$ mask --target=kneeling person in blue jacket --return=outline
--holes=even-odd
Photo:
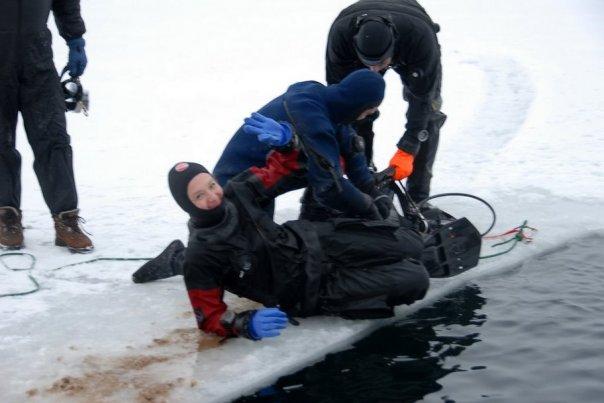
[[[303,200],[309,204],[316,202],[327,209],[336,210],[347,216],[363,216],[376,219],[374,204],[367,194],[373,192],[373,178],[368,168],[360,140],[352,129],[350,124],[375,112],[384,98],[385,82],[379,74],[368,70],[359,70],[349,75],[339,83],[327,86],[314,81],[299,82],[290,86],[285,93],[272,100],[246,120],[227,145],[212,172],[223,187],[229,179],[251,167],[264,167],[270,153],[275,150],[282,151],[291,145],[292,133],[299,150],[298,165],[289,167],[287,171],[276,172],[270,179],[279,189],[280,193],[300,187],[296,182],[296,178],[303,177],[306,186],[313,190]],[[324,217],[314,217],[303,204],[301,218],[320,220]]]

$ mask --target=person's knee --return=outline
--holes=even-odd
[[[416,289],[421,291],[421,300],[426,293],[429,288],[430,284],[430,280],[429,275],[423,264],[418,262],[420,268],[415,273],[415,277],[414,282],[416,286]]]
[[[51,155],[55,153],[66,153],[71,154],[72,152],[69,136],[56,135],[58,136],[50,136],[46,138],[33,141],[30,142],[35,158],[41,157],[45,155]]]
[[[429,288],[429,276],[422,263],[414,259],[408,259],[403,262],[404,267],[397,278],[393,285],[393,289],[388,298],[388,302],[393,305],[410,304],[416,301],[424,298]]]
[[[331,183],[317,188],[302,201],[300,219],[304,219],[312,221],[325,221],[340,215],[339,211],[328,206],[336,204],[336,201],[340,199],[340,193],[335,184]]]
[[[430,283],[429,275],[423,264],[419,261],[415,259],[407,259],[405,263],[409,270],[407,272],[404,279],[405,283],[411,286],[415,290],[423,291],[424,295],[429,287],[429,281]]]
[[[318,185],[315,189],[313,202],[320,205],[327,205],[331,199],[335,199],[339,192],[339,190],[334,183],[326,183],[319,186]]]

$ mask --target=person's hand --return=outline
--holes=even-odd
[[[256,135],[260,142],[273,146],[279,147],[287,145],[292,137],[292,131],[289,125],[284,123],[280,123],[270,118],[254,112],[249,118],[244,119],[244,123],[243,130],[248,134]]]
[[[399,149],[398,148],[396,152],[389,162],[389,166],[394,168],[394,174],[392,175],[393,179],[397,180],[401,180],[408,177],[412,173],[413,169],[414,156],[413,155]]]
[[[366,202],[366,207],[363,212],[359,214],[360,218],[368,220],[383,220],[382,216],[378,208],[373,200],[372,196],[371,196],[363,192],[363,197]]]
[[[67,44],[69,48],[69,54],[67,68],[71,77],[78,77],[82,75],[87,65],[87,59],[85,51],[85,41],[82,37],[68,40]]]
[[[252,316],[248,328],[250,335],[253,338],[257,340],[268,337],[275,337],[280,335],[281,330],[285,328],[288,322],[287,315],[278,308],[266,308],[257,310]]]
[[[376,207],[381,215],[382,219],[386,219],[390,216],[390,212],[393,206],[392,200],[389,195],[383,192],[376,188],[372,191],[371,196]]]

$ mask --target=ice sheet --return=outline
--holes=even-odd
[[[31,167],[32,155],[20,126],[17,144],[23,156],[23,203],[26,249],[39,259],[33,272],[43,289],[29,296],[0,298],[0,395],[3,401],[133,401],[147,399],[175,401],[225,401],[247,393],[356,340],[385,322],[311,318],[275,339],[258,342],[236,339],[223,343],[196,330],[181,277],[138,286],[128,280],[139,262],[101,262],[54,271],[59,266],[96,257],[143,257],[156,255],[172,238],[186,239],[186,218],[167,194],[166,171],[178,160],[197,160],[211,167],[243,118],[294,82],[312,79],[323,81],[325,37],[332,19],[350,2],[337,0],[201,2],[197,0],[130,2],[107,0],[101,2],[83,1],[89,67],[82,79],[91,96],[91,116],[68,115],[81,210],[97,247],[89,256],[73,255],[54,246],[52,224]],[[433,192],[460,191],[472,193],[490,200],[499,214],[498,231],[513,227],[525,220],[540,230],[535,241],[452,280],[435,282],[424,301],[398,311],[399,317],[430,303],[463,284],[504,271],[563,246],[569,240],[590,232],[604,233],[603,205],[604,97],[601,86],[604,63],[604,8],[599,1],[465,1],[425,0],[421,2],[439,25],[444,67],[443,110],[450,116],[441,133],[441,144],[434,169]],[[376,126],[376,164],[385,166],[402,131],[404,109],[398,76],[388,73],[387,98]],[[0,293],[29,289],[25,272],[10,272],[0,267]],[[295,218],[299,194],[290,194],[277,201],[277,220]],[[483,211],[442,200],[461,214],[485,226],[489,217]],[[60,69],[66,59],[66,48],[54,29],[55,62]],[[243,309],[248,303],[229,298],[230,303]]]

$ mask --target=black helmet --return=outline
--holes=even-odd
[[[388,58],[393,56],[395,47],[396,31],[391,20],[385,17],[375,16],[370,16],[363,14],[357,18],[355,23],[356,33],[353,38],[354,48],[359,58],[364,65],[369,66],[376,65]]]

